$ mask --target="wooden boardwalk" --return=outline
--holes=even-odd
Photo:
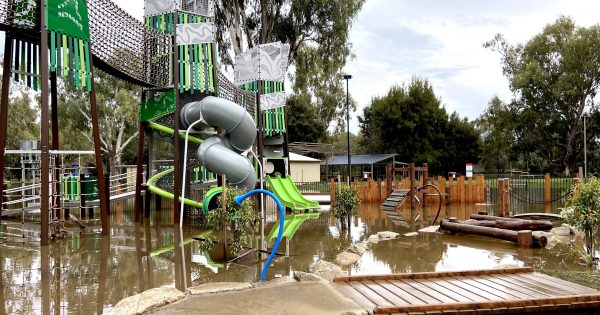
[[[371,314],[481,314],[536,313],[593,314],[600,311],[600,291],[535,272],[530,268],[511,268],[505,269],[422,273],[387,275],[373,275],[338,277],[334,279],[334,285],[339,292],[355,301]]]
[[[404,220],[400,214],[396,211],[397,207],[401,207],[406,200],[408,200],[407,195],[409,191],[408,189],[395,189],[388,197],[381,206],[382,211],[390,218],[395,225],[401,225],[403,226],[408,225]]]

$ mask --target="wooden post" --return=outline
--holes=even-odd
[[[141,199],[141,187],[143,180],[143,167],[144,145],[145,127],[144,123],[140,122],[138,126],[138,142],[136,168],[136,183],[135,190],[134,209],[135,217],[134,222],[141,222],[142,218]],[[146,99],[146,92],[142,91],[141,99],[143,103]],[[148,175],[150,174],[150,170],[148,168]]]
[[[386,164],[386,184],[385,182],[386,188],[386,198],[390,195],[393,189],[392,187],[393,177],[393,168],[392,164]]]
[[[460,203],[463,204],[465,203],[465,177],[460,175],[458,185],[459,185]]]
[[[428,184],[428,175],[429,177],[428,169],[428,165],[427,163],[423,163],[422,168],[423,166],[422,179],[422,184],[423,186]],[[426,192],[424,192],[422,198],[422,206],[425,207],[427,203],[427,199]]]
[[[505,186],[505,196],[504,200],[506,205],[505,208],[505,216],[507,217],[511,217],[512,215],[510,205],[511,198],[510,197],[510,180],[509,178],[505,178],[504,184]]]
[[[380,179],[378,179],[377,186],[377,192],[376,196],[377,202],[381,202],[382,198],[383,200],[382,185],[382,180]]]
[[[330,180],[330,202],[332,208],[335,200],[335,181],[333,177],[331,177]]]
[[[5,153],[7,135],[8,113],[9,102],[10,74],[13,40],[9,34],[6,33],[5,42],[3,70],[2,84],[0,100],[0,177],[0,187],[2,188],[1,195],[4,198],[6,186],[4,180]],[[2,216],[1,215],[2,207],[0,207],[0,224],[2,220]]]
[[[412,213],[415,208],[414,201],[414,190],[416,185],[415,172],[415,165],[414,163],[410,163],[409,170],[409,182],[410,187],[409,187],[411,215],[411,221],[413,221],[412,218]]]
[[[504,217],[504,196],[505,196],[503,192],[504,190],[504,179],[502,178],[498,178],[497,180],[498,200],[498,216]]]
[[[522,230],[518,231],[518,240],[517,242],[519,247],[523,247],[528,248],[532,247],[533,242],[533,238],[532,231],[530,230]]]
[[[49,128],[49,102],[48,98],[49,90],[49,73],[48,58],[49,60],[48,34],[45,21],[45,9],[38,10],[40,16],[39,20],[41,29],[40,30],[41,41],[40,48],[40,56],[41,62],[40,66],[41,98],[41,113],[40,117],[41,133],[41,191],[40,195],[41,225],[41,246],[49,245],[49,213],[50,209],[49,200]],[[10,67],[5,65],[5,69]],[[3,151],[0,155],[4,155]],[[93,77],[92,82],[93,85]]]
[[[95,158],[98,182],[100,210],[101,214],[102,234],[104,236],[110,235],[109,230],[110,226],[109,217],[109,212],[110,212],[108,200],[108,183],[105,182],[101,149],[101,142],[99,132],[99,123],[97,107],[96,90],[94,80],[95,77],[94,72],[93,58],[90,58],[91,91],[90,94],[90,104],[92,123],[92,129],[94,144]],[[92,45],[90,42],[89,47],[90,53],[92,50]],[[42,57],[43,61],[48,57]],[[47,39],[47,35],[42,37]]]
[[[57,75],[55,70],[50,73],[50,93],[51,97],[50,102],[51,110],[51,114],[52,150],[59,150],[59,135],[58,116],[57,81]],[[58,159],[54,158],[53,164],[52,179],[53,184],[52,199],[53,219],[58,219],[60,216],[61,203],[60,192],[60,176]]]
[[[545,200],[546,204],[551,204],[551,178],[549,173],[546,173],[545,176]]]

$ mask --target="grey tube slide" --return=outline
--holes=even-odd
[[[209,96],[200,101],[186,104],[182,109],[180,120],[184,128],[188,128],[191,124],[200,119],[212,127],[225,129],[222,134],[209,137],[200,146],[198,150],[198,157],[200,161],[207,169],[220,175],[225,175],[229,183],[236,186],[242,186],[248,189],[254,189],[256,182],[255,171],[250,161],[239,154],[250,149],[254,142],[256,135],[256,126],[254,120],[245,109],[233,102],[217,97]]]

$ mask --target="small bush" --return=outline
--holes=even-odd
[[[214,233],[203,241],[201,245],[203,250],[210,250],[215,243],[215,235],[224,228],[232,229],[228,233],[228,237],[230,237],[231,243],[227,242],[231,247],[231,252],[235,255],[239,254],[243,248],[243,244],[248,244],[251,240],[251,234],[258,226],[260,222],[258,214],[254,209],[254,204],[251,198],[245,199],[240,206],[235,201],[235,197],[244,193],[242,191],[233,187],[227,187],[226,200],[226,212],[222,212],[223,193],[218,197],[218,209],[213,209],[208,213],[207,220],[209,227],[213,229],[216,233]]]
[[[600,180],[595,177],[591,177],[584,183],[580,183],[574,186],[570,196],[567,201],[568,208],[562,211],[561,214],[566,223],[580,230],[584,231],[585,235],[586,250],[589,255],[594,255],[594,235],[596,230],[600,224]]]
[[[360,200],[357,191],[351,186],[347,186],[343,185],[345,186],[341,186],[340,191],[336,194],[335,199],[333,203],[333,207],[332,212],[335,217],[343,220],[346,217],[354,215],[359,206]]]

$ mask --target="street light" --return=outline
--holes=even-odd
[[[587,114],[584,114],[583,117],[584,144],[584,179],[587,179],[587,146],[586,127],[586,118]]]
[[[348,186],[350,185],[351,177],[351,162],[350,145],[350,141],[349,120],[349,79],[352,79],[352,75],[346,74],[342,77],[346,80],[347,86],[346,108],[347,128],[347,149],[348,171],[348,175],[347,182]]]

